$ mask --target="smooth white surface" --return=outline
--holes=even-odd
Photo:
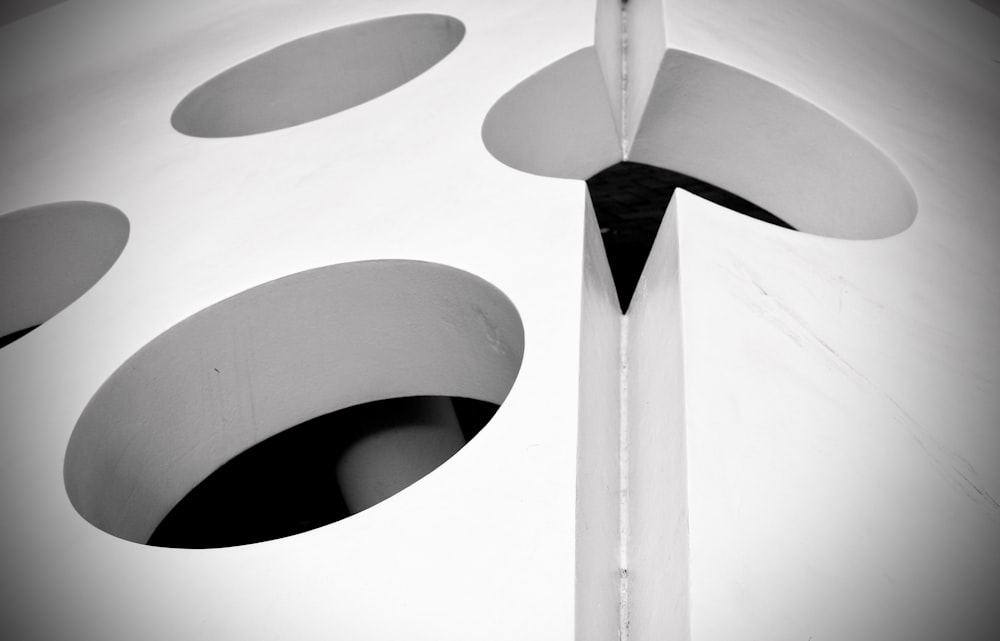
[[[9,211],[35,202],[79,198],[112,202],[132,216],[131,244],[105,278],[67,311],[3,351],[0,361],[2,429],[0,487],[4,628],[20,639],[227,639],[234,638],[467,639],[481,631],[506,639],[571,639],[574,626],[574,554],[580,286],[584,188],[578,183],[537,178],[508,168],[487,153],[479,136],[484,116],[498,97],[543,64],[592,43],[593,8],[575,2],[549,3],[524,20],[525,5],[471,5],[465,2],[114,3],[73,1],[6,29],[0,39],[4,69],[0,210]],[[366,259],[413,259],[444,263],[483,278],[508,295],[522,316],[528,350],[517,381],[492,423],[445,465],[395,497],[347,520],[285,540],[213,551],[154,549],[119,540],[90,525],[73,510],[62,484],[63,455],[74,423],[102,382],[137,349],[180,320],[234,293],[304,269]],[[467,26],[467,37],[454,53],[412,82],[356,108],[311,123],[258,136],[211,140],[181,136],[169,124],[171,110],[189,89],[218,71],[289,40],[324,29],[396,13],[452,14]],[[45,48],[29,35],[35,28],[49,34]],[[32,59],[31,74],[11,65]]]
[[[583,254],[580,349],[579,436],[577,445],[576,548],[576,638],[580,641],[599,641],[617,636],[619,626],[621,548],[620,550],[621,470],[619,455],[621,367],[620,338],[622,318],[614,284],[591,203],[588,196]]]
[[[75,198],[113,203],[133,221],[130,245],[104,279],[60,315],[0,353],[0,526],[4,629],[21,639],[201,639],[242,638],[572,639],[577,613],[574,608],[583,185],[516,172],[493,159],[480,138],[484,116],[500,97],[534,72],[594,42],[594,3],[267,0],[164,3],[72,0],[0,30],[0,211]],[[887,640],[996,638],[993,601],[999,592],[1000,396],[999,286],[1000,19],[971,2],[886,0],[849,2],[671,0],[665,21],[666,44],[751,72],[819,106],[860,133],[893,160],[914,189],[920,212],[910,229],[887,240],[847,242],[782,231],[682,198],[679,213],[689,447],[692,639]],[[76,515],[62,487],[62,458],[72,427],[95,390],[134,351],[179,320],[238,291],[302,270],[332,263],[385,258],[425,259],[464,269],[493,283],[511,298],[524,320],[527,352],[518,380],[492,424],[453,459],[406,492],[343,522],[286,540],[206,552],[146,548],[104,534]],[[210,141],[181,137],[169,124],[170,111],[192,86],[245,59],[316,30],[417,11],[454,15],[468,28],[461,47],[419,78],[354,110],[264,136]]]
[[[897,163],[914,188],[921,212],[909,230],[889,240],[858,243],[816,239],[713,213],[707,204],[681,220],[682,242],[698,248],[684,263],[690,441],[693,639],[727,639],[752,635],[772,639],[990,639],[996,637],[995,595],[1000,593],[1000,344],[995,333],[1000,312],[1000,233],[998,169],[1000,164],[999,20],[970,3],[801,4],[785,1],[751,14],[751,3],[735,3],[720,12],[707,3],[676,2],[670,44],[744,68],[814,102],[866,136]]]
[[[1000,588],[1000,558],[995,484],[997,441],[994,399],[983,396],[984,387],[959,389],[955,371],[958,352],[943,362],[941,348],[958,337],[915,340],[923,322],[900,311],[899,302],[924,288],[884,261],[899,250],[880,243],[832,243],[739,220],[729,225],[729,212],[693,198],[680,199],[681,245],[699,250],[680,253],[686,349],[687,421],[690,485],[692,639],[740,638],[749,628],[763,638],[940,639],[988,639],[995,636],[994,597]],[[744,239],[752,233],[756,240],[751,250]],[[978,433],[975,447],[967,449],[972,433]]]
[[[677,224],[680,204],[687,195],[677,191],[668,208],[627,312],[626,365],[624,371],[627,394],[628,474],[628,529],[627,558],[629,586],[629,638],[635,641],[690,638],[690,561],[685,362],[685,334],[681,279],[683,258]]]

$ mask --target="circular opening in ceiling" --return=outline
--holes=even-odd
[[[772,83],[724,64],[682,51],[668,50],[662,60],[627,158],[631,163],[660,168],[741,199],[796,230],[816,235],[846,239],[877,239],[900,233],[911,225],[918,211],[914,192],[896,165],[870,142],[826,112]],[[482,132],[485,145],[497,159],[514,168],[541,175],[586,180],[623,161],[621,143],[596,51],[589,47],[572,54],[528,78],[501,97],[486,116]]]
[[[0,346],[11,342],[52,317],[81,296],[111,268],[125,247],[129,234],[128,218],[118,209],[104,204],[91,202],[61,202],[22,209],[0,216],[0,338]]]
[[[69,500],[86,520],[107,533],[135,542],[182,547],[215,547],[260,541],[305,531],[362,510],[415,482],[457,451],[490,417],[512,386],[523,356],[523,328],[515,307],[498,289],[471,274],[437,264],[409,261],[371,261],[325,267],[269,282],[213,305],[169,329],[137,352],[103,384],[79,418],[67,448],[64,473]],[[191,520],[229,500],[234,522],[216,519],[201,525]],[[280,478],[280,471],[298,467],[297,478]],[[253,477],[257,479],[248,487],[239,481]]]
[[[192,136],[209,138],[242,136],[273,131],[313,121],[345,110],[387,93],[420,75],[447,56],[464,38],[465,26],[449,15],[413,14],[372,20],[316,33],[279,46],[226,70],[195,89],[182,100],[172,114],[171,123],[177,131]]]

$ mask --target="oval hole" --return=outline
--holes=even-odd
[[[191,136],[211,138],[258,134],[303,124],[343,111],[389,92],[423,73],[448,55],[464,38],[465,26],[453,17],[430,14],[415,14],[378,19],[332,29],[304,37],[277,47],[226,70],[192,91],[175,108],[170,121],[177,131]]]
[[[0,216],[0,338],[0,347],[24,335],[68,306],[97,282],[114,264],[126,245],[130,228],[127,217],[118,209],[105,204],[90,202],[60,202],[22,209]]]
[[[72,434],[65,458],[65,484],[72,504],[87,521],[110,534],[135,542],[184,547],[215,547],[262,541],[312,529],[368,507],[416,481],[461,448],[503,401],[517,376],[523,353],[523,328],[514,306],[498,289],[471,274],[437,264],[408,261],[373,261],[325,267],[272,281],[215,304],[167,330],[135,354],[108,379],[87,405]],[[193,524],[190,520],[229,499],[237,515],[232,524]],[[298,478],[276,480],[280,470],[298,468]],[[249,488],[238,482],[256,475]]]
[[[724,64],[683,51],[670,50],[664,55],[627,159],[631,163],[660,168],[702,185],[706,190],[729,194],[768,214],[762,220],[780,220],[797,231],[843,239],[877,239],[900,233],[911,225],[918,209],[914,192],[896,165],[870,142],[826,112],[772,83]],[[588,180],[624,160],[599,61],[592,47],[574,53],[529,77],[498,100],[485,118],[482,134],[485,145],[498,160],[523,171],[548,176]]]

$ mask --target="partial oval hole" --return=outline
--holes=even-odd
[[[552,177],[585,179],[622,160],[621,144],[596,51],[592,46],[578,51],[544,68],[523,81],[499,99],[487,114],[482,129],[482,138],[489,152],[504,164],[529,173]]]
[[[874,239],[893,235],[907,229],[916,217],[917,205],[913,190],[895,164],[868,141],[823,110],[777,86],[738,69],[683,51],[670,50],[664,55],[628,157],[631,162],[665,169],[741,198],[799,231],[835,238]],[[593,48],[573,53],[522,82],[497,102],[483,122],[483,142],[497,159],[517,169],[543,175],[586,180],[623,160],[613,114]]]
[[[430,14],[415,14],[378,19],[336,28],[301,38],[277,47],[226,70],[189,93],[174,110],[171,121],[177,131],[191,136],[212,138],[249,135],[277,130],[313,121],[345,110],[387,93],[420,75],[448,55],[464,38],[465,26],[453,17]]]
[[[22,209],[0,216],[0,338],[0,346],[11,342],[47,320],[75,301],[100,279],[113,265],[126,245],[130,227],[127,217],[118,209],[105,204],[90,202],[61,202]]]
[[[514,306],[498,289],[471,274],[437,264],[408,261],[372,261],[325,267],[269,282],[216,304],[175,325],[136,353],[105,382],[82,413],[67,447],[64,474],[68,496],[80,514],[98,528],[129,541],[183,547],[215,547],[262,541],[311,529],[366,508],[411,484],[456,452],[486,422],[510,390],[523,358],[523,328]],[[191,522],[228,498],[237,514],[229,525]],[[278,482],[279,470],[297,469],[298,477]],[[239,482],[254,476],[273,480],[248,486]],[[270,496],[256,494],[265,486]]]

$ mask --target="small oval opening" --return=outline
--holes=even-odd
[[[304,37],[279,46],[226,70],[195,89],[178,104],[170,119],[176,131],[190,136],[210,138],[244,136],[288,128],[332,115],[368,101],[391,91],[422,74],[447,56],[464,39],[465,27],[458,19],[443,15],[416,14],[377,19],[332,29]]]

